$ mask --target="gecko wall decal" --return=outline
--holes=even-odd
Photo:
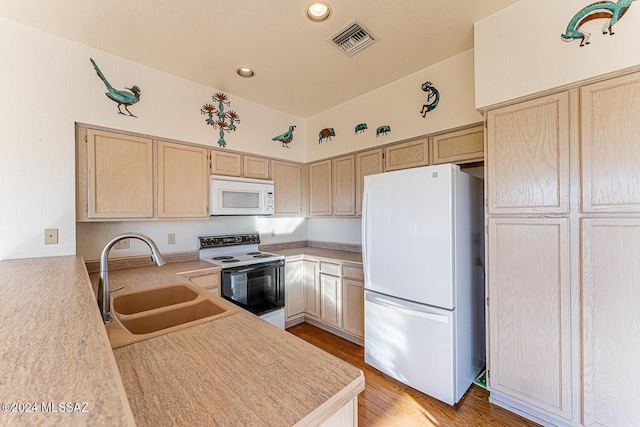
[[[586,6],[576,13],[567,26],[566,32],[561,35],[561,39],[566,42],[570,42],[579,39],[581,40],[580,47],[590,43],[590,38],[591,34],[585,31],[580,31],[580,27],[585,23],[592,20],[603,18],[607,20],[602,28],[602,34],[614,35],[612,28],[614,24],[618,22],[627,11],[631,4],[634,0],[618,0],[617,2],[609,1],[599,1]]]

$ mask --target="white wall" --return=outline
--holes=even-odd
[[[360,245],[362,237],[361,230],[361,218],[307,218],[307,239],[310,241],[315,241],[341,243]]]
[[[441,131],[482,121],[482,117],[474,108],[474,54],[472,49],[460,54],[358,97],[311,117],[306,120],[305,127],[307,145],[305,158],[308,162]],[[438,106],[423,118],[419,112],[427,101],[427,96],[421,89],[421,84],[430,80],[440,92],[441,98]],[[318,144],[318,134],[321,129],[332,127],[337,135],[329,141]],[[381,125],[388,125],[392,128],[389,134],[376,137],[376,128]],[[355,136],[355,125],[365,122],[368,126],[368,130]]]
[[[74,127],[79,122],[189,142],[215,146],[218,139],[217,131],[207,125],[199,110],[219,90],[199,85],[143,66],[21,25],[4,19],[0,19],[0,82],[0,128],[3,132],[0,148],[0,180],[2,187],[0,194],[0,259],[76,254]],[[296,161],[304,161],[304,120],[228,94],[231,102],[230,108],[238,112],[241,119],[236,132],[226,137],[229,149]],[[104,96],[105,88],[92,68],[89,57],[95,60],[112,85],[122,88],[137,84],[142,90],[141,101],[129,109],[138,119],[118,114],[116,104]],[[290,124],[298,126],[290,150],[270,138],[287,130]],[[108,225],[91,227],[91,233],[105,234],[105,230],[143,229],[157,226],[129,223],[119,227]],[[43,245],[45,228],[59,228],[59,245]],[[191,235],[197,235],[202,225],[191,222],[185,224]],[[82,242],[90,241],[90,236],[79,236]],[[214,229],[220,227],[212,223]]]
[[[640,4],[633,3],[621,20],[613,26],[615,35],[602,35],[601,29],[606,20],[598,19],[585,24],[582,29],[592,33],[589,46],[579,47],[579,40],[569,43],[561,41],[560,35],[565,32],[569,22],[576,12],[591,2],[583,0],[521,0],[513,5],[476,23],[475,28],[475,74],[476,106],[480,108],[538,92],[640,64],[640,50],[637,45],[640,38]]]

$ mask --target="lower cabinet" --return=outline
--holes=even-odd
[[[285,262],[285,321],[290,321],[303,314],[305,306],[303,275],[303,265],[304,261],[300,258],[291,260],[287,259]]]
[[[304,294],[304,314],[317,318],[320,318],[320,286],[318,276],[318,270],[319,262],[305,259],[303,262],[303,279],[302,277]]]
[[[286,258],[286,289],[285,293],[286,305],[286,320],[290,326],[304,320],[308,321],[314,325],[361,345],[364,337],[364,282],[362,268],[360,264],[337,260],[318,259],[309,255],[297,255]]]
[[[571,373],[572,369],[571,350],[570,259],[569,218],[545,218],[501,217],[488,219],[488,297],[487,306],[489,322],[488,388],[491,393],[490,401],[515,408],[519,405],[540,410],[538,417],[545,420],[545,413],[567,420],[571,420]]]
[[[321,273],[320,276],[321,300],[321,320],[327,324],[338,328],[342,327],[342,318],[341,314],[342,302],[341,281],[340,277],[335,276],[323,273]]]

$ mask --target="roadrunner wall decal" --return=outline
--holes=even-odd
[[[103,82],[108,90],[105,94],[107,97],[118,104],[118,114],[126,115],[121,110],[120,106],[122,105],[130,117],[137,117],[130,112],[127,107],[136,103],[140,100],[141,90],[137,85],[134,85],[130,88],[124,88],[132,92],[117,90],[110,84],[97,65],[94,60],[90,58],[90,60],[97,74]]]
[[[221,92],[218,92],[213,95],[213,101],[218,103],[217,109],[213,104],[205,104],[201,109],[201,114],[208,116],[205,121],[215,129],[219,130],[219,139],[217,143],[221,147],[226,147],[226,142],[224,138],[226,132],[236,131],[235,123],[240,123],[239,115],[234,111],[229,111],[225,112],[225,105],[230,107],[230,102],[227,95]]]
[[[423,105],[421,112],[423,118],[425,117],[427,112],[434,110],[438,105],[440,97],[439,91],[435,88],[431,82],[424,82],[421,87],[423,91],[427,93],[427,103]]]
[[[585,31],[580,31],[580,27],[585,23],[591,20],[605,18],[605,23],[601,30],[603,34],[613,35],[614,33],[612,28],[614,24],[618,22],[627,11],[631,4],[634,0],[618,0],[617,3],[612,1],[601,1],[590,4],[586,6],[576,13],[567,26],[566,32],[561,35],[561,39],[566,42],[570,42],[579,39],[581,40],[580,47],[591,43],[589,41],[591,34]]]
[[[292,142],[293,138],[293,132],[296,127],[297,126],[291,125],[288,131],[282,134],[272,138],[272,141],[281,141],[282,143],[282,147],[289,148],[289,143]]]

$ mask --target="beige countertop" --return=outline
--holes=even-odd
[[[360,370],[241,309],[238,314],[116,349],[114,353],[136,422],[139,426],[184,425],[245,425],[286,426],[321,422],[364,389],[364,376]],[[183,263],[168,264],[161,268],[149,267],[126,269],[109,272],[112,288],[123,286],[128,290],[184,281],[177,273],[205,267],[212,268],[211,264],[194,261]],[[97,274],[91,274],[93,282],[97,282]]]
[[[0,412],[0,425],[82,425],[110,425],[114,426],[133,425],[133,419],[118,371],[95,300],[90,291],[90,284],[83,260],[80,256],[11,260],[0,261],[0,355],[0,403],[30,404],[16,408],[31,412]],[[51,412],[61,402],[64,409],[70,401],[70,408],[82,412]]]
[[[299,255],[308,255],[321,258],[344,261],[362,264],[362,253],[360,252],[314,247],[304,246],[306,247],[301,247],[282,249],[278,249],[270,250],[269,252],[280,254],[287,257]]]
[[[360,370],[243,310],[234,315],[123,347],[111,351],[92,288],[97,281],[97,274],[88,275],[81,256],[0,261],[0,311],[1,327],[0,403],[8,402],[37,404],[37,412],[0,412],[0,425],[134,425],[179,425],[266,425],[270,426],[317,425],[364,390],[364,376]],[[178,273],[213,267],[201,261],[191,261],[156,267],[141,267],[109,272],[112,288],[123,286],[128,290],[186,281]],[[42,412],[51,403],[70,402],[86,412]]]

